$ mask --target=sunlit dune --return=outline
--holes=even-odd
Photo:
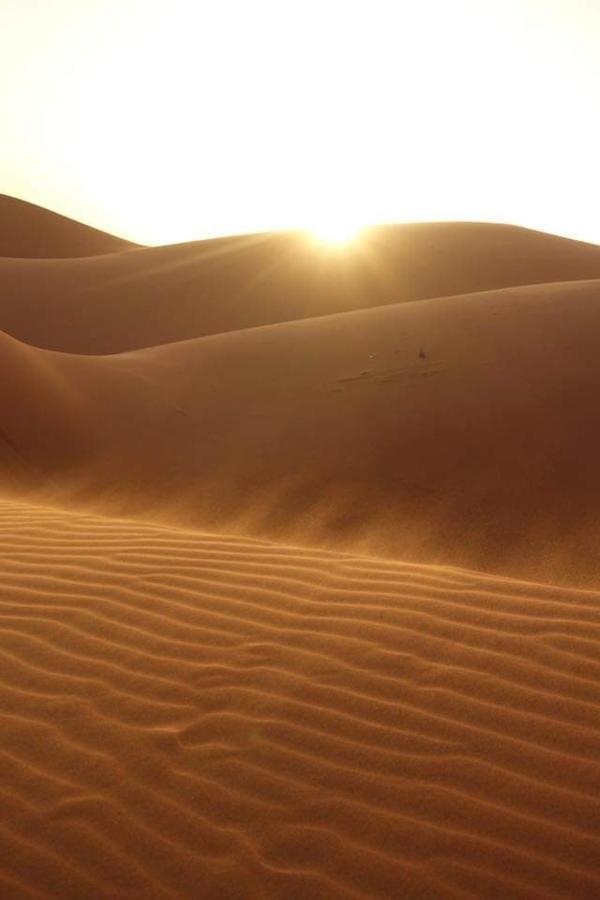
[[[480,223],[422,223],[369,227],[339,252],[319,243],[302,231],[241,236],[99,256],[89,260],[38,260],[0,259],[0,280],[3,288],[0,306],[0,329],[26,342],[49,349],[80,353],[112,353],[229,331],[402,302],[533,283],[600,278],[600,247],[511,226]]]
[[[0,261],[0,895],[7,898],[242,900],[491,900],[495,898],[582,900],[600,895],[600,728],[600,522],[599,420],[600,248],[514,227],[476,223],[431,223],[262,234],[157,248],[131,248],[42,215],[39,234],[20,233],[19,252]]]
[[[0,900],[600,900],[600,238],[597,97],[600,80],[600,1],[560,0],[157,2],[153,0],[8,0],[0,18]]]

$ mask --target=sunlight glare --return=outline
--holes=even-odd
[[[600,75],[600,4],[584,0],[422,0],[417,4],[390,0],[269,0],[192,3],[187,0],[53,0],[7,0],[1,5],[0,104],[3,125],[0,146],[0,190],[141,243],[172,243],[230,234],[303,229],[326,247],[343,248],[359,231],[352,223],[453,220],[511,222],[600,242],[597,126],[593,114]],[[575,134],[578,165],[572,163]]]
[[[349,244],[357,238],[362,229],[351,221],[341,219],[326,221],[311,228],[310,233],[317,242],[334,247],[340,247]]]

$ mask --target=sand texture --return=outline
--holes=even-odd
[[[351,254],[325,252],[296,234],[256,236],[161,248],[99,247],[92,256],[54,252],[86,228],[39,211],[55,236],[43,256],[0,251],[0,471],[0,898],[271,900],[528,898],[586,900],[600,896],[600,424],[600,248],[506,226],[445,224],[380,228]]]
[[[547,588],[448,568],[420,566],[166,529],[6,502],[0,508],[1,567],[0,640],[0,838],[4,896],[261,898],[266,897],[595,897],[600,891],[599,784],[600,594]]]

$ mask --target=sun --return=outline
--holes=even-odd
[[[354,241],[359,235],[362,230],[362,226],[358,225],[354,222],[348,220],[342,219],[337,220],[331,219],[310,227],[309,232],[313,239],[322,244],[332,247],[342,247]]]

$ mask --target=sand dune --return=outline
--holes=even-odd
[[[34,351],[56,405],[64,393],[71,405],[55,427],[50,413],[37,427],[38,414],[23,402],[9,434],[25,455],[53,478],[45,499],[81,502],[112,514],[129,514],[195,526],[434,563],[445,562],[521,576],[592,585],[600,575],[600,563],[596,551],[600,490],[597,362],[599,282],[521,288],[404,304],[235,332],[121,355],[90,357]],[[61,441],[69,451],[68,466],[60,458]],[[38,403],[50,409],[46,395]]]
[[[109,254],[133,248],[137,245],[22,200],[0,194],[0,257],[30,258],[53,258],[90,257],[101,254]]]
[[[77,353],[113,353],[222,332],[405,301],[533,283],[600,278],[600,247],[513,227],[462,223],[440,223],[381,227],[370,230],[356,247],[342,252],[324,250],[299,233],[256,235],[134,251],[78,260],[0,260],[0,329],[26,342],[45,348]]]
[[[62,474],[68,474],[81,459],[83,453],[90,454],[93,449],[94,434],[92,412],[86,408],[85,400],[70,375],[62,373],[51,354],[41,352],[0,332],[0,486],[6,490],[9,485],[39,488],[56,482]]]
[[[376,228],[355,254],[325,254],[299,235],[267,235],[69,259],[0,259],[0,388],[0,898],[252,900],[529,898],[575,900],[600,897],[600,583],[599,352],[600,248],[504,226],[448,224]],[[29,247],[88,247],[82,225],[50,217],[54,243],[31,229],[20,238]]]
[[[591,898],[600,894],[599,785],[600,595],[497,579],[449,568],[424,567],[155,527],[5,502],[0,505],[0,656],[0,828],[2,897],[150,897],[263,898]]]

